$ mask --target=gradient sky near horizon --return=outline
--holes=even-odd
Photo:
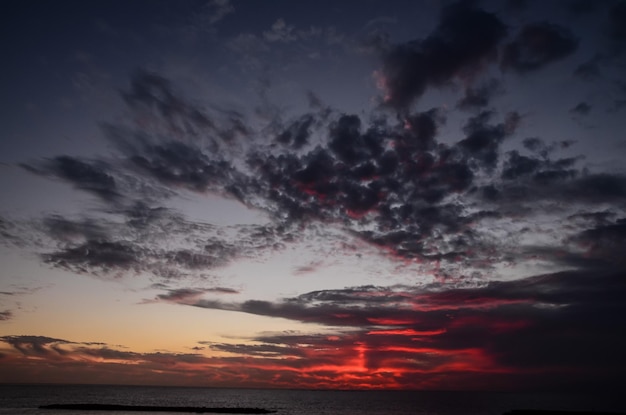
[[[95,1],[3,1],[0,137],[0,382],[105,383],[248,387],[437,389],[458,390],[617,390],[626,369],[626,135],[626,2],[621,0],[383,1],[101,0]]]

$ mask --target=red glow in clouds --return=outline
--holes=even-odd
[[[472,373],[496,373],[504,371],[496,366],[487,351],[479,349],[440,349],[435,346],[427,347],[405,343],[394,344],[392,339],[405,336],[408,342],[415,343],[416,339],[444,335],[446,330],[421,331],[412,329],[391,329],[387,330],[372,330],[356,335],[311,337],[311,344],[295,343],[290,346],[275,347],[278,352],[266,353],[254,352],[256,346],[242,346],[227,356],[213,357],[208,354],[137,353],[89,344],[82,344],[31,336],[15,337],[5,341],[1,351],[4,370],[0,382],[5,377],[18,380],[37,379],[42,382],[66,382],[150,384],[196,385],[262,387],[339,388],[360,389],[385,388],[416,388],[435,385],[433,378],[445,373],[447,377]]]

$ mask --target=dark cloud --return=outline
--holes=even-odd
[[[205,251],[207,254],[189,250],[176,250],[168,252],[166,256],[166,261],[174,267],[183,267],[187,269],[207,269],[222,265],[227,262],[236,250],[234,247],[230,247],[225,244],[210,244],[205,247]]]
[[[169,290],[166,294],[158,294],[155,300],[156,301],[170,302],[184,304],[192,304],[200,300],[203,295],[208,293],[219,294],[235,294],[240,293],[236,290],[222,287],[216,287],[212,288],[201,288],[193,289],[189,288],[173,289]]]
[[[47,176],[55,176],[72,184],[79,189],[92,193],[107,201],[115,200],[119,195],[114,177],[109,172],[110,167],[107,163],[100,161],[89,162],[68,156],[59,156],[41,163],[34,164],[22,164],[22,167],[35,174]]]
[[[215,288],[210,288],[205,291],[209,293],[224,294],[238,294],[241,292],[235,289],[223,287],[213,287]]]
[[[178,289],[176,290],[168,290],[168,294],[161,294],[157,295],[156,300],[160,301],[169,302],[174,302],[184,304],[190,301],[196,302],[205,292],[205,290],[199,289]]]
[[[59,268],[63,268],[80,273],[94,273],[94,274],[133,270],[137,268],[139,264],[139,253],[136,247],[132,244],[121,241],[95,241],[91,240],[75,247],[69,247],[60,251],[42,255],[45,262]]]
[[[508,158],[505,162],[504,168],[502,173],[502,177],[508,180],[530,175],[538,171],[542,164],[541,160],[534,158],[521,155],[516,151],[509,152]]]
[[[506,153],[501,167],[500,174],[502,181],[495,180],[483,189],[483,197],[490,202],[496,201],[504,206],[511,207],[511,203],[523,204],[536,213],[542,208],[532,208],[530,203],[559,202],[573,201],[593,205],[610,201],[616,202],[623,197],[623,178],[619,175],[591,173],[587,170],[578,166],[584,157],[580,156],[560,158],[554,158],[558,150],[570,147],[572,142],[547,143],[535,137],[522,140],[523,145],[531,154],[516,150]]]
[[[577,115],[583,116],[588,115],[591,110],[591,105],[585,102],[581,102],[574,107],[570,109],[570,113]]]
[[[556,160],[552,160],[544,157],[525,156],[516,151],[510,151],[504,164],[502,174],[502,178],[506,180],[517,180],[522,179],[531,180],[536,184],[548,185],[557,182],[561,183],[577,176],[579,172],[574,167],[579,158],[568,158]]]
[[[19,243],[20,238],[18,238],[17,234],[17,230],[14,222],[10,220],[0,217],[0,241],[3,243]]]
[[[111,359],[120,360],[132,361],[143,357],[139,354],[134,352],[115,350],[103,345],[104,346],[96,349],[87,347],[81,347],[77,348],[72,352],[83,354],[81,355],[97,358],[109,360]]]
[[[202,299],[191,306],[215,308],[290,319],[305,322],[312,322],[335,326],[374,328],[378,326],[407,326],[413,330],[426,332],[435,329],[436,325],[446,323],[445,312],[457,310],[469,310],[494,309],[511,304],[556,301],[557,291],[561,290],[565,291],[560,301],[571,300],[569,288],[562,286],[565,275],[556,275],[514,282],[493,282],[479,288],[468,289],[436,290],[410,288],[406,286],[381,287],[377,286],[367,286],[334,290],[315,291],[274,303],[267,301],[250,300],[240,304],[224,303]],[[559,287],[553,294],[542,295],[540,290],[552,285]]]
[[[76,342],[40,336],[2,336],[0,342],[10,347],[2,347],[3,375],[9,376],[13,379],[23,379],[34,378],[61,384],[68,374],[73,375],[72,379],[87,383],[95,378],[106,379],[107,383],[113,384],[122,377],[138,384],[161,384],[165,381],[169,384],[197,384],[201,379],[200,373],[206,366],[220,362],[197,354],[161,352],[142,353],[118,349],[122,346],[113,346],[98,342]],[[192,383],[181,382],[184,378],[193,377]],[[198,376],[191,374],[197,371]]]
[[[528,0],[507,0],[506,3],[507,7],[513,10],[519,11],[521,10],[525,10],[528,6]]]
[[[537,389],[600,390],[611,387],[619,378],[626,362],[621,352],[626,345],[626,335],[619,329],[626,286],[620,271],[606,267],[579,271],[567,271],[508,281],[496,281],[469,288],[444,288],[439,285],[421,287],[409,286],[367,286],[311,292],[277,302],[249,301],[242,303],[224,303],[199,299],[196,303],[191,302],[202,290],[172,290],[166,299],[188,305],[243,312],[327,325],[336,328],[331,332],[307,333],[264,333],[242,342],[199,341],[200,345],[221,353],[219,357],[206,357],[198,354],[144,353],[123,350],[101,343],[80,343],[40,336],[3,336],[0,340],[12,348],[3,350],[3,362],[8,369],[15,360],[36,357],[59,370],[59,365],[86,361],[93,366],[96,358],[99,373],[106,373],[107,365],[132,362],[144,372],[168,367],[168,372],[184,373],[186,377],[200,370],[206,378],[207,366],[223,381],[234,376],[266,380],[287,379],[290,385],[317,386],[341,384],[343,374],[388,387],[405,388],[411,385],[471,384],[498,389],[514,389],[534,378]],[[616,227],[597,230],[612,239],[616,235],[624,236],[624,231]],[[445,383],[438,377],[445,374]]]
[[[572,146],[575,142],[570,140],[566,140],[558,142],[547,142],[540,138],[536,137],[529,137],[522,140],[523,147],[527,149],[536,155],[544,159],[550,159],[553,155],[556,150],[562,149],[566,149]]]
[[[614,41],[617,46],[620,50],[623,48],[623,43],[626,39],[626,3],[623,1],[616,1],[608,13],[609,22],[608,33],[612,41]]]
[[[31,287],[11,285],[9,290],[4,291],[0,291],[0,321],[7,321],[15,318],[16,314],[23,309],[22,297],[26,295],[32,294],[40,290],[43,287]]]
[[[126,208],[121,212],[126,219],[126,223],[131,227],[140,230],[150,227],[157,227],[169,224],[174,224],[182,226],[184,221],[182,217],[169,209],[159,206],[152,206],[140,201]]]
[[[282,144],[291,146],[297,149],[308,143],[311,132],[311,128],[315,120],[313,116],[309,114],[305,114],[305,115],[296,120],[292,123],[281,133],[276,137],[276,141]]]
[[[515,180],[511,182],[505,182],[496,187],[499,200],[503,201],[528,204],[543,201],[550,201],[562,203],[569,203],[574,202],[598,206],[603,203],[611,203],[622,204],[626,198],[626,180],[622,175],[602,174],[589,174],[571,167],[577,162],[578,158],[571,158],[552,161],[543,161],[536,165],[536,159],[510,154],[505,166],[503,178]]]
[[[506,34],[506,27],[495,15],[475,7],[469,2],[458,2],[443,9],[438,25],[432,34],[423,40],[417,40],[392,47],[384,58],[382,75],[386,94],[385,103],[398,110],[406,111],[415,99],[419,98],[429,86],[443,86],[456,77],[474,71],[483,61],[492,57],[498,44]]]
[[[98,174],[86,167],[87,177],[68,175],[84,190],[93,191],[94,183],[108,183],[117,195],[116,203],[108,205],[108,212],[122,218],[128,228],[122,229],[111,221],[72,220],[52,216],[44,221],[43,229],[59,246],[42,257],[50,264],[84,273],[120,275],[125,272],[147,271],[158,277],[174,278],[225,265],[241,255],[251,255],[255,249],[276,249],[301,224],[321,221],[341,226],[357,237],[389,250],[390,254],[430,261],[458,258],[469,239],[474,239],[471,216],[462,217],[463,201],[446,202],[450,197],[470,192],[476,175],[493,171],[499,163],[499,149],[504,139],[514,133],[521,118],[515,111],[505,115],[502,123],[494,122],[496,113],[484,110],[468,120],[464,128],[466,136],[452,147],[438,142],[437,135],[446,118],[444,112],[438,108],[406,114],[403,120],[392,123],[384,116],[365,122],[360,115],[334,113],[326,109],[297,118],[284,129],[277,129],[267,148],[260,142],[247,143],[247,150],[220,134],[221,126],[231,122],[244,123],[238,130],[252,131],[242,114],[221,110],[206,135],[171,138],[170,124],[193,124],[201,110],[174,91],[170,82],[155,74],[139,72],[124,97],[135,119],[140,119],[147,110],[161,127],[104,125],[105,134],[124,158],[116,167],[115,179],[103,170]],[[159,204],[182,189],[203,193],[208,191],[235,198],[249,207],[266,210],[274,222],[273,226],[229,239],[218,235],[215,228],[191,224]],[[434,45],[456,50],[463,31],[482,21],[500,27],[492,15],[467,6],[457,5],[446,9],[441,25],[433,35],[424,41],[424,48],[435,56]],[[175,251],[159,246],[158,240],[173,235],[186,239],[189,246]],[[97,162],[86,162],[63,155],[55,160],[63,165],[100,166]],[[469,13],[469,21],[458,27],[461,11]],[[479,94],[490,94],[497,85],[491,82]],[[445,252],[434,253],[434,246],[440,246]],[[464,62],[473,58],[464,55],[458,59]],[[47,170],[56,171],[56,165],[46,165]],[[451,62],[459,68],[466,63]]]
[[[370,118],[323,109],[297,117],[285,127],[255,129],[242,113],[215,109],[204,135],[189,134],[172,139],[170,123],[196,125],[206,111],[175,92],[170,82],[154,73],[138,73],[124,96],[135,119],[148,111],[158,127],[105,125],[106,136],[123,156],[112,175],[113,166],[64,156],[42,163],[38,169],[71,180],[82,190],[94,192],[97,184],[116,194],[116,202],[106,208],[127,226],[123,228],[113,221],[71,220],[52,215],[43,221],[42,230],[57,243],[42,258],[53,266],[104,276],[144,271],[164,280],[184,278],[226,265],[237,258],[252,257],[265,250],[279,249],[292,240],[299,227],[320,223],[341,228],[393,257],[436,263],[469,265],[485,261],[477,252],[488,249],[480,228],[481,221],[502,217],[497,208],[537,200],[561,201],[570,198],[593,203],[622,197],[622,177],[580,172],[576,167],[577,158],[551,159],[552,155],[567,143],[547,143],[538,138],[527,138],[521,142],[532,154],[511,152],[502,157],[502,144],[516,133],[523,118],[515,111],[501,115],[485,108],[501,84],[493,79],[475,88],[469,86],[461,105],[480,110],[466,120],[459,140],[447,145],[439,140],[439,131],[446,121],[446,114],[439,108],[406,113],[394,122],[384,114]],[[496,33],[504,32],[504,27],[494,16],[464,3],[445,8],[439,27],[418,48],[433,64],[442,65],[448,79],[486,56],[488,48],[478,47],[485,37],[496,42]],[[202,193],[211,191],[268,213],[272,224],[227,233],[213,226],[192,223],[162,206],[162,201],[184,189]],[[495,209],[466,210],[474,197],[495,204]],[[160,245],[160,241],[175,237],[183,244],[177,250]],[[240,142],[236,136],[269,134],[269,138]],[[61,173],[75,165],[83,166],[88,175]],[[426,86],[438,84],[444,80],[430,75],[420,81]],[[461,54],[443,59],[438,48]],[[480,23],[486,27],[471,35],[464,33]],[[230,128],[241,132],[229,138],[221,133]],[[460,53],[462,42],[469,42]]]
[[[190,104],[179,96],[173,89],[171,82],[165,78],[155,73],[141,70],[134,75],[131,82],[130,90],[123,92],[122,96],[127,104],[139,115],[143,115],[142,122],[149,131],[155,122],[160,126],[164,126],[169,133],[176,135],[181,134],[196,135],[215,126],[207,115],[196,106]]]
[[[612,111],[612,112],[622,110],[620,109],[626,108],[626,99],[621,99],[619,100],[615,100],[611,109],[609,110]]]
[[[269,343],[257,345],[241,344],[215,343],[216,342],[201,342],[199,343],[208,345],[211,350],[249,356],[287,358],[287,357],[296,358],[301,358],[305,357],[305,352],[289,346],[281,345],[267,344]]]
[[[548,64],[561,59],[573,53],[578,48],[578,41],[566,28],[547,22],[541,22],[524,26],[514,41],[506,45],[503,52],[501,65],[504,70],[510,69],[520,73],[524,73],[534,71],[540,69]]]
[[[596,54],[590,59],[580,64],[574,71],[574,75],[586,81],[590,81],[600,79],[601,75],[600,65],[604,58],[600,55]]]
[[[457,107],[463,110],[480,110],[489,105],[491,99],[495,96],[503,92],[503,87],[501,82],[495,79],[491,79],[478,87],[466,87],[465,94],[458,102]]]
[[[154,145],[145,144],[143,149],[130,157],[132,162],[151,176],[168,185],[177,185],[197,191],[204,191],[225,180],[232,169],[229,165],[223,162],[212,162],[199,148],[176,141],[171,141],[160,144]]]
[[[237,311],[350,329],[335,336],[288,334],[265,335],[254,338],[256,344],[232,344],[206,343],[213,349],[238,355],[274,358],[296,357],[296,367],[311,367],[336,364],[348,354],[354,356],[360,347],[363,358],[359,364],[369,371],[393,367],[401,360],[404,369],[422,374],[444,371],[452,373],[471,367],[481,367],[481,373],[476,375],[477,380],[484,379],[489,373],[504,371],[513,379],[528,369],[549,377],[548,384],[552,387],[559,385],[561,375],[568,373],[579,387],[599,382],[606,386],[618,376],[625,363],[621,351],[626,344],[624,332],[616,329],[625,307],[621,299],[626,292],[626,285],[619,270],[598,267],[583,271],[568,271],[509,281],[496,281],[472,288],[411,287],[405,286],[380,287],[370,286],[312,292],[278,302],[250,301],[239,304],[200,300],[194,306]],[[623,244],[623,223],[618,222],[615,227],[604,227],[581,236],[595,239],[594,231],[601,233],[610,241]],[[329,350],[328,354],[315,355],[318,350]],[[403,360],[410,359],[415,365]]]
[[[626,177],[616,174],[599,173],[597,174],[587,174],[582,176],[571,184],[571,187],[568,189],[570,196],[577,200],[593,202],[617,202],[626,198]]]
[[[445,204],[444,200],[452,195],[465,193],[470,189],[477,172],[493,170],[498,162],[499,148],[504,139],[515,132],[520,119],[517,113],[506,114],[502,123],[493,123],[494,112],[485,111],[468,120],[465,130],[468,137],[451,147],[437,142],[437,134],[446,119],[439,108],[407,115],[402,124],[389,125],[386,120],[376,120],[367,125],[356,115],[339,115],[329,124],[327,141],[303,154],[286,153],[278,155],[254,154],[249,160],[249,165],[258,172],[254,188],[275,204],[271,209],[276,212],[276,217],[291,223],[319,220],[337,223],[353,231],[355,235],[379,246],[389,248],[394,254],[410,258],[420,257],[426,261],[453,257],[452,252],[434,255],[426,254],[424,246],[431,242],[435,231],[451,237],[456,233],[471,232],[467,227],[471,219],[458,216],[463,207],[461,203]],[[370,230],[362,231],[360,227],[369,223]]]
[[[576,15],[580,15],[589,14],[597,11],[602,5],[603,1],[598,1],[592,2],[584,0],[571,0],[566,3],[566,7],[569,12]]]
[[[44,262],[52,266],[84,274],[91,274],[103,278],[130,275],[142,272],[167,280],[191,277],[204,278],[208,270],[223,266],[238,257],[254,257],[264,250],[280,249],[286,240],[293,238],[291,231],[266,225],[240,225],[226,230],[216,226],[188,221],[170,209],[149,206],[141,203],[111,211],[126,220],[120,222],[99,218],[84,219],[78,221],[56,215],[45,217],[40,226],[43,233],[51,239],[51,243],[40,244],[49,251],[41,255]],[[178,248],[169,245],[171,242],[180,244]]]
[[[442,111],[436,108],[425,111],[413,113],[406,117],[404,126],[408,133],[403,137],[398,137],[395,148],[399,151],[407,150],[412,153],[419,151],[423,152],[433,150],[436,145],[436,138],[439,127],[445,123],[446,119]],[[380,155],[382,149],[375,154]]]
[[[22,335],[20,336],[4,336],[0,337],[0,340],[10,345],[22,354],[26,356],[45,356],[55,354],[64,354],[59,351],[58,345],[69,344],[73,343],[65,340],[42,336]]]
[[[219,353],[213,358],[193,354],[137,353],[100,343],[79,343],[39,336],[4,336],[3,359],[38,357],[55,370],[64,365],[88,364],[132,372],[132,365],[150,373],[167,371],[231,381],[246,377],[288,386],[355,386],[354,381],[397,388],[477,384],[495,387],[526,376],[554,386],[565,377],[586,386],[620,380],[626,363],[621,352],[626,345],[618,316],[623,315],[626,179],[622,174],[602,172],[596,163],[581,167],[581,157],[561,155],[574,142],[516,136],[532,125],[504,100],[502,108],[493,101],[505,88],[488,64],[496,62],[505,70],[522,74],[539,70],[576,52],[579,42],[568,29],[548,22],[528,24],[506,44],[507,27],[497,15],[480,9],[477,2],[465,1],[445,6],[433,31],[424,38],[394,45],[380,32],[365,45],[383,55],[379,80],[386,91],[385,103],[395,114],[377,108],[366,114],[334,111],[309,91],[307,112],[288,116],[268,100],[268,81],[260,93],[261,107],[248,112],[219,105],[206,106],[185,97],[170,80],[150,71],[138,71],[121,94],[128,111],[119,123],[101,126],[115,154],[108,159],[88,159],[65,155],[21,165],[32,173],[61,180],[105,202],[75,218],[52,214],[26,224],[42,261],[55,268],[102,277],[148,275],[158,295],[145,303],[160,302],[246,313],[324,326],[325,333],[264,333],[244,341],[199,343]],[[309,292],[275,301],[260,299],[237,302],[239,291],[215,281],[208,272],[235,262],[262,258],[297,241],[315,257],[320,251],[358,256],[365,266],[376,261],[361,252],[387,256],[403,277],[437,281],[431,285],[362,286]],[[172,209],[171,197],[198,197],[208,194],[233,199],[268,219],[266,224],[224,226],[195,222]],[[292,45],[306,37],[320,36],[277,21],[265,38],[239,36],[269,49],[269,41]],[[608,58],[599,51],[575,70],[575,75],[591,81],[609,75]],[[439,107],[414,109],[413,104],[430,89],[453,85]],[[613,3],[608,31],[614,40],[621,40],[621,3]],[[21,234],[20,222],[0,219],[0,233],[5,240]],[[535,268],[565,270],[506,281],[489,281],[499,276],[516,277]],[[592,115],[590,103],[582,102],[568,110],[576,116]],[[565,4],[577,13],[589,13],[593,5],[576,0]],[[337,245],[320,242],[328,229],[342,233]],[[294,273],[311,273],[323,264],[307,260]],[[0,310],[0,320],[12,319],[13,304]],[[507,6],[523,12],[526,1],[507,1]]]
[[[51,215],[43,219],[43,225],[46,233],[56,240],[68,242],[76,240],[97,240],[105,238],[106,234],[105,228],[93,220],[87,219],[79,222],[70,220],[59,215]]]
[[[606,210],[605,211],[601,211],[583,212],[572,215],[567,219],[577,220],[581,219],[587,223],[591,223],[597,225],[605,225],[609,223],[613,219],[616,214],[613,212]]]
[[[128,185],[129,198],[134,198],[139,194],[148,200],[157,201],[173,196],[182,188],[198,192],[216,191],[225,192],[245,203],[246,188],[249,184],[246,178],[232,163],[233,152],[239,151],[233,141],[243,126],[233,126],[214,134],[207,134],[195,140],[183,140],[173,139],[165,130],[152,135],[144,134],[140,125],[139,130],[112,125],[104,125],[104,131],[107,137],[129,162],[127,179],[137,181]]]
[[[484,111],[469,119],[464,128],[467,137],[459,142],[458,146],[472,158],[480,161],[480,165],[492,170],[496,165],[498,161],[499,147],[505,137],[512,134],[518,126],[520,118],[519,114],[515,113],[508,114],[504,123],[494,126],[489,124],[490,119],[494,113],[488,111]]]
[[[545,147],[544,141],[537,137],[530,137],[525,139],[524,138],[523,143],[524,147],[534,152],[544,151]],[[547,156],[547,153],[544,154]]]
[[[626,265],[626,260],[621,253],[623,248],[626,243],[626,219],[619,219],[614,223],[601,225],[594,228],[588,229],[575,236],[573,240],[587,251],[587,255],[592,258],[597,258],[606,260],[615,265],[619,264]]]
[[[330,127],[328,147],[335,155],[339,160],[349,165],[355,165],[366,159],[370,159],[371,155],[367,150],[361,132],[361,121],[359,117],[355,115],[343,115]]]

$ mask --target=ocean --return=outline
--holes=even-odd
[[[155,412],[97,411],[70,411],[37,409],[40,405],[60,403],[66,404],[81,403],[164,406],[229,407],[253,407],[277,411],[278,415],[498,415],[513,409],[534,409],[626,412],[626,404],[617,397],[580,394],[533,394],[465,392],[387,391],[339,391],[239,389],[162,387],[85,385],[0,385],[0,414],[20,415],[24,414],[55,415],[107,414],[112,415],[147,415]],[[160,414],[177,414],[173,412],[156,412]]]

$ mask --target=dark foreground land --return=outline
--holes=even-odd
[[[147,406],[100,404],[52,404],[50,405],[43,405],[39,407],[41,409],[74,410],[121,411],[128,411],[161,412],[175,412],[198,413],[213,413],[236,414],[267,414],[277,412],[260,408],[228,408],[220,407],[216,408],[204,407],[183,407],[161,406]]]
[[[623,413],[609,412],[582,411],[565,411],[543,410],[513,410],[502,414],[505,415],[624,415]]]

